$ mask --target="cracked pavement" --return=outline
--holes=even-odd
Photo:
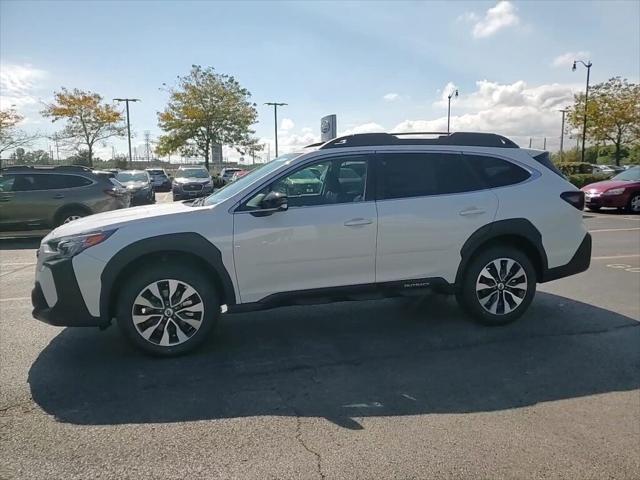
[[[594,237],[594,259],[587,273],[541,286],[529,312],[518,323],[502,328],[483,328],[468,321],[450,298],[433,295],[423,300],[401,299],[304,307],[223,316],[215,335],[196,354],[176,359],[153,359],[140,355],[125,344],[116,329],[65,329],[48,326],[31,319],[28,296],[33,282],[34,241],[4,241],[0,243],[0,479],[38,479],[183,479],[555,478],[636,478],[640,477],[640,229],[640,218],[614,214],[587,214],[586,222]]]

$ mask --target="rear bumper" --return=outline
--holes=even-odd
[[[626,206],[629,200],[628,196],[624,195],[599,195],[601,196],[589,197],[585,196],[585,204],[587,208],[592,207],[600,208],[603,207],[612,207],[621,208]]]
[[[586,271],[590,265],[592,246],[591,234],[587,233],[571,260],[565,265],[548,269],[544,272],[540,281],[542,283],[562,278],[580,273]]]
[[[33,317],[45,323],[56,326],[104,326],[104,321],[98,317],[92,316],[87,309],[78,285],[73,268],[71,259],[46,261],[40,268],[50,270],[51,276],[38,275],[31,296],[33,309],[32,313]],[[54,289],[53,294],[49,294],[51,306],[48,302],[42,288]],[[47,283],[44,287],[39,279]]]

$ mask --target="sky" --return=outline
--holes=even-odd
[[[25,118],[21,128],[49,136],[62,126],[40,116],[39,112],[61,86],[98,92],[108,101],[119,96],[141,99],[130,107],[134,147],[142,152],[144,131],[149,131],[154,140],[162,133],[157,125],[157,113],[165,107],[168,95],[162,84],[173,85],[177,75],[186,75],[194,63],[234,76],[250,92],[259,112],[256,133],[274,155],[274,111],[265,102],[287,102],[279,111],[278,137],[281,154],[319,140],[321,116],[337,114],[339,134],[379,131],[446,131],[447,95],[457,88],[460,95],[451,102],[451,131],[491,131],[508,136],[522,145],[541,149],[546,136],[548,149],[558,149],[561,120],[558,110],[571,103],[573,94],[585,89],[586,68],[570,71],[574,59],[592,60],[591,84],[619,75],[637,83],[640,79],[640,1],[518,1],[386,2],[292,1],[288,2],[86,1],[0,1],[0,107],[14,106]],[[102,159],[126,151],[126,140],[111,141],[97,150]],[[52,142],[44,138],[35,147],[48,149]],[[239,155],[227,147],[224,154],[233,161]]]

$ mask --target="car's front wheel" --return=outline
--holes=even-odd
[[[534,297],[536,289],[536,272],[528,256],[519,250],[509,246],[493,247],[478,253],[465,271],[457,298],[462,307],[480,323],[491,326],[507,324],[519,318],[526,310]]]
[[[628,204],[627,209],[630,213],[636,213],[636,214],[640,213],[640,193],[633,195],[630,199]]]
[[[117,316],[118,325],[127,339],[144,352],[161,356],[175,356],[191,351],[202,343],[215,326],[220,314],[220,305],[214,285],[197,267],[170,262],[164,262],[149,267],[127,279],[118,297]]]

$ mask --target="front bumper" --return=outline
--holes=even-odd
[[[590,264],[592,248],[592,239],[590,234],[586,233],[585,237],[576,251],[570,262],[565,265],[548,269],[543,272],[541,283],[558,279],[577,274],[585,271],[589,268]]]
[[[36,276],[36,282],[31,294],[33,309],[32,313],[33,317],[45,323],[56,326],[104,326],[103,320],[90,314],[85,304],[75,276],[71,259],[46,260],[38,269],[48,269],[50,274],[44,275],[40,271]],[[48,291],[49,300],[45,297],[44,288]]]
[[[190,190],[188,186],[185,190],[184,186],[178,185],[174,185],[172,189],[173,194],[175,197],[186,198],[195,198],[209,195],[213,193],[213,186],[205,186],[199,190]]]

